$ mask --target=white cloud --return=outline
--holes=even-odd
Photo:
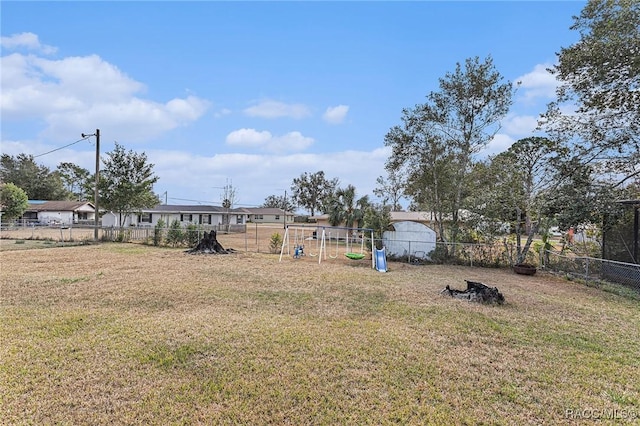
[[[129,77],[113,65],[94,55],[83,57],[70,57],[53,60],[36,56],[15,53],[1,58],[2,76],[2,97],[0,104],[3,120],[38,119],[47,124],[42,134],[54,140],[68,140],[70,135],[76,135],[95,127],[97,122],[103,130],[112,129],[112,138],[136,141],[151,139],[177,127],[189,124],[199,119],[209,107],[209,102],[192,95],[185,98],[175,98],[163,103],[151,101],[138,96],[146,88],[143,84]]]
[[[79,134],[93,128],[95,123],[99,123],[103,130],[102,135],[112,140],[125,140],[129,142],[136,142],[148,140],[161,136],[165,132],[190,123],[202,115],[207,105],[206,101],[191,96],[184,100],[173,100],[163,104],[137,98],[117,103],[94,104],[84,109],[51,113],[45,118],[49,125],[43,134],[53,139],[62,135],[66,141],[70,135]]]
[[[528,136],[533,133],[537,126],[538,119],[536,116],[526,115],[521,115],[509,114],[501,123],[503,132],[513,136]]]
[[[516,81],[520,82],[520,89],[522,92],[522,98],[527,102],[531,102],[539,98],[548,99],[553,99],[555,96],[555,90],[558,84],[558,82],[555,77],[547,69],[553,66],[550,64],[537,64],[532,71],[517,78]]]
[[[189,96],[184,99],[176,98],[166,103],[165,107],[167,112],[179,123],[182,124],[194,121],[203,115],[210,104],[206,101],[194,96]]]
[[[303,151],[314,143],[313,138],[303,136],[300,132],[296,131],[290,132],[280,136],[274,136],[268,131],[259,131],[252,129],[243,128],[229,133],[226,138],[226,143],[229,145],[239,147],[258,148],[265,151],[278,153]]]
[[[30,32],[23,32],[25,33],[14,34],[10,36],[4,36],[0,37],[0,44],[4,49],[11,50],[25,48],[29,50],[36,51],[46,54],[52,54],[56,52],[57,48],[45,44],[41,44],[37,35]]]
[[[377,176],[385,175],[384,164],[388,156],[388,149],[379,148],[372,151],[344,151],[318,154],[308,153],[294,153],[285,155],[265,154],[247,154],[233,153],[204,156],[178,151],[166,151],[154,150],[146,151],[150,161],[155,164],[154,170],[160,178],[155,189],[158,194],[167,190],[170,204],[195,204],[191,202],[183,202],[178,199],[185,199],[219,203],[221,190],[216,188],[225,185],[228,179],[236,189],[238,196],[237,206],[258,206],[269,195],[281,194],[290,188],[293,179],[306,172],[324,171],[327,178],[339,178],[341,187],[352,183],[356,188],[358,196],[368,195],[373,196]],[[198,164],[197,169],[192,166]]]
[[[214,117],[217,118],[221,118],[228,115],[232,113],[231,109],[223,108],[219,110],[214,112]]]
[[[258,131],[253,129],[241,128],[243,129],[236,130],[228,134],[226,138],[226,143],[231,146],[250,147],[261,147],[267,144],[273,137],[271,133],[267,131]]]
[[[291,151],[296,152],[303,151],[309,147],[314,143],[314,139],[310,137],[306,137],[297,131],[293,131],[273,139],[269,145],[269,151],[276,152],[286,152]]]
[[[332,124],[340,124],[344,121],[349,110],[349,106],[345,105],[340,105],[333,107],[328,107],[324,114],[323,113],[323,118],[327,123]]]
[[[497,133],[494,137],[487,145],[479,154],[480,157],[485,157],[498,154],[507,150],[515,141],[512,137],[506,134],[502,133]]]
[[[311,115],[310,109],[303,104],[288,104],[281,102],[270,100],[263,100],[252,106],[247,108],[243,112],[247,115],[253,117],[269,118],[269,119],[285,117],[297,119],[304,118]]]
[[[158,195],[167,191],[169,204],[195,204],[199,201],[215,204],[220,203],[221,188],[229,179],[238,192],[238,206],[256,206],[262,203],[267,196],[276,194],[281,195],[285,189],[289,190],[293,179],[305,172],[324,171],[327,178],[338,178],[342,187],[352,183],[356,188],[358,196],[373,195],[377,176],[386,175],[384,165],[390,153],[388,147],[381,147],[368,151],[344,151],[323,153],[255,154],[230,153],[206,156],[181,150],[144,149],[150,162],[154,164],[154,173],[160,178],[154,189]],[[90,171],[94,170],[95,147],[87,142],[82,143],[36,158],[36,162],[54,170],[60,162],[69,161]],[[15,156],[21,153],[35,155],[41,154],[57,147],[34,141],[1,140],[2,153]],[[110,149],[108,143],[103,148],[103,155]]]

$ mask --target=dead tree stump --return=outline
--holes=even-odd
[[[452,289],[448,284],[440,293],[456,298],[485,304],[503,304],[505,300],[504,296],[498,291],[497,287],[490,287],[482,283],[466,280],[467,285],[467,289],[463,291],[463,290]]]
[[[217,234],[215,230],[211,230],[209,233],[205,232],[203,236],[195,247],[186,251],[186,253],[195,254],[203,253],[206,254],[229,254],[235,251],[232,249],[226,249],[218,242],[217,238]]]

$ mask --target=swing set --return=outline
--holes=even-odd
[[[364,228],[333,227],[305,225],[286,225],[279,261],[282,262],[283,255],[291,256],[295,259],[299,259],[304,256],[318,257],[318,264],[328,258],[335,259],[339,256],[340,246],[344,248],[344,256],[353,260],[361,260],[365,258],[365,235],[371,238],[371,253],[375,252],[373,229]],[[375,256],[372,255],[372,268],[375,268]],[[333,254],[326,254],[333,249]],[[356,249],[359,241],[359,251]]]

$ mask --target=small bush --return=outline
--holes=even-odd
[[[171,224],[169,230],[167,234],[166,243],[172,246],[176,247],[183,244],[185,236],[184,232],[179,221],[175,219]]]
[[[153,246],[157,246],[161,245],[162,241],[163,234],[163,230],[166,225],[164,221],[165,220],[159,219],[154,228],[153,241]]]
[[[199,233],[198,226],[195,224],[191,223],[187,226],[186,231],[186,233],[185,238],[188,246],[190,247],[194,247],[198,244],[199,240]]]
[[[272,253],[276,253],[280,251],[282,246],[282,241],[283,243],[282,237],[280,234],[276,232],[271,235],[270,239],[270,243],[269,245],[271,254]]]
[[[121,229],[120,229],[116,237],[116,242],[129,242],[131,237],[131,232],[127,230]]]

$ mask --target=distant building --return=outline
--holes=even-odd
[[[286,212],[282,209],[278,208],[244,208],[243,210],[248,213],[248,221],[252,223],[275,224],[290,224],[294,222],[294,213],[290,212]]]
[[[217,226],[226,225],[244,225],[247,221],[248,213],[243,209],[227,209],[223,207],[204,205],[158,205],[152,208],[142,209],[140,213],[128,215],[124,218],[122,226],[155,226],[161,219],[168,227],[172,222],[177,221],[184,225],[192,224]],[[120,227],[120,219],[118,213],[110,212],[103,215],[102,220],[103,226],[110,227]]]
[[[85,222],[93,222],[95,219],[95,209],[93,203],[84,201],[49,201],[29,200],[27,209],[21,219],[26,223],[36,223],[49,225],[60,224],[67,225]]]

